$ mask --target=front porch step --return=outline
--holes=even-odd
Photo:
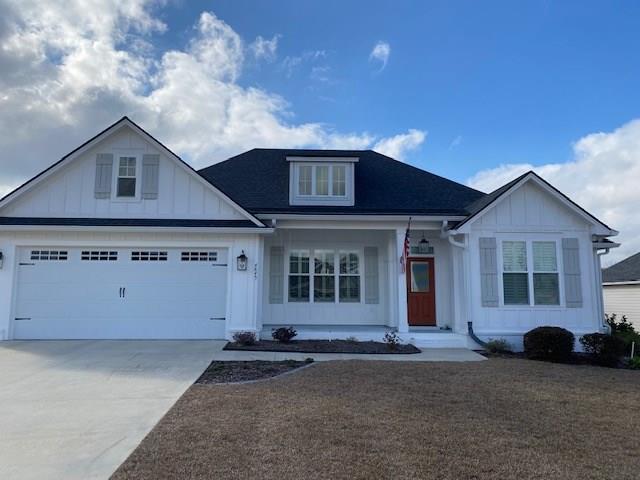
[[[474,349],[479,348],[468,335],[450,332],[409,332],[409,333],[399,335],[404,342],[411,343],[417,347],[422,348],[463,348]]]

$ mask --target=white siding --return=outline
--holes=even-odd
[[[468,254],[470,282],[470,308],[469,319],[473,321],[475,332],[482,338],[507,338],[517,348],[521,348],[521,335],[538,326],[549,325],[559,326],[573,331],[576,336],[576,346],[578,346],[577,337],[585,333],[599,331],[602,324],[599,313],[597,297],[595,258],[591,243],[590,225],[582,218],[534,184],[527,183],[501,201],[471,225]],[[496,237],[498,244],[498,270],[500,280],[502,271],[500,245],[502,240],[552,240],[558,243],[558,256],[561,306],[504,306],[502,296],[502,282],[499,280],[500,298],[500,307],[481,307],[481,300],[479,266],[479,241],[480,237]],[[583,303],[582,308],[568,308],[564,307],[561,240],[566,237],[579,239],[579,249]]]
[[[26,217],[123,218],[241,219],[245,218],[237,209],[209,188],[207,184],[195,174],[154,148],[148,141],[127,127],[124,127],[72,161],[32,190],[28,192],[2,210],[2,216]],[[159,177],[159,193],[157,199],[142,199],[135,201],[126,201],[107,199],[96,199],[94,194],[96,163],[96,154],[101,153],[114,153],[113,175],[117,174],[118,154],[132,153],[139,154],[160,154]]]
[[[261,240],[258,234],[199,234],[186,232],[174,233],[131,233],[63,232],[27,232],[23,233],[0,233],[0,249],[4,254],[4,265],[0,272],[0,340],[11,338],[11,325],[14,314],[17,256],[20,247],[90,247],[182,247],[203,248],[212,247],[228,249],[229,269],[226,314],[226,334],[229,339],[235,330],[257,330],[258,305],[262,287],[260,263],[261,253]],[[234,259],[244,250],[249,260],[249,268],[245,271],[237,271]]]
[[[608,285],[603,287],[605,312],[608,314],[616,313],[619,320],[625,314],[630,323],[634,324],[636,328],[640,328],[640,285]]]

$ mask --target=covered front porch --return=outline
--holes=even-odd
[[[337,222],[330,228],[314,228],[310,223],[290,222],[286,228],[279,224],[275,234],[264,240],[263,302],[260,307],[258,332],[262,338],[270,338],[272,329],[282,326],[294,326],[300,339],[354,339],[381,341],[386,332],[394,331],[405,341],[424,347],[471,348],[465,323],[461,321],[460,278],[461,249],[450,242],[443,230],[443,221],[413,221],[410,233],[410,252],[404,269],[401,261],[407,225],[405,221],[376,223],[351,221],[348,225]]]

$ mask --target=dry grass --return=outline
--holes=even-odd
[[[640,479],[640,376],[639,372],[583,366],[558,365],[515,359],[492,359],[483,363],[448,363],[344,362],[321,363],[287,376],[256,384],[215,386],[195,385],[186,393],[114,475],[114,479],[391,479]]]

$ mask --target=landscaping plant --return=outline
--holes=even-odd
[[[255,344],[257,340],[255,332],[245,331],[240,332],[236,332],[233,336],[233,341],[241,345],[250,346]]]
[[[272,330],[272,336],[274,340],[284,343],[288,343],[297,335],[297,331],[292,327],[280,327]]]
[[[635,341],[636,347],[640,346],[640,333],[635,330],[634,326],[627,321],[627,317],[623,314],[620,321],[617,320],[617,315],[614,313],[610,315],[605,314],[605,319],[611,330],[612,335],[621,339],[625,345],[625,352],[628,356],[631,350],[631,346]]]
[[[388,331],[390,332],[385,333],[383,340],[386,344],[390,351],[391,350],[396,350],[398,346],[400,343],[400,339],[398,335],[394,332]]]
[[[636,356],[632,358],[631,358],[628,363],[629,368],[637,370],[640,370],[640,356]]]
[[[596,363],[600,365],[613,367],[617,366],[625,351],[625,344],[623,340],[617,336],[599,333],[585,334],[579,339],[585,352],[592,355]]]
[[[527,357],[533,359],[544,360],[556,362],[566,362],[571,358],[573,351],[575,339],[574,335],[569,331],[559,327],[543,326],[531,330],[524,335],[524,350]]]
[[[510,344],[504,339],[491,339],[485,344],[484,348],[490,353],[511,353],[512,351]]]

